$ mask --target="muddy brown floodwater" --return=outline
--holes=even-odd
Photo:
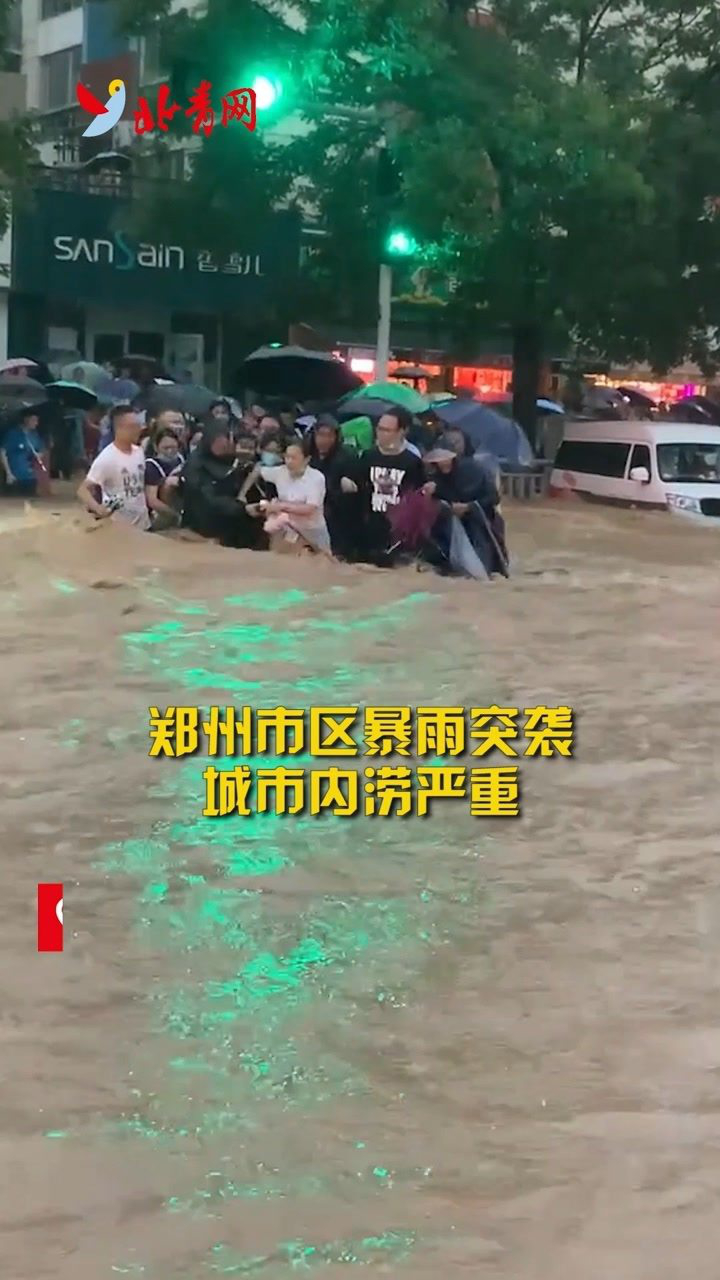
[[[720,721],[719,535],[658,516],[553,506],[511,510],[508,529],[518,564],[513,582],[483,587],[404,571],[384,574],[228,552],[86,525],[76,514],[0,517],[1,747],[4,894],[0,1020],[0,1273],[4,1280],[215,1280],[222,1276],[371,1275],[428,1280],[717,1280],[720,1237],[720,946],[718,725]],[[148,705],[234,703],[258,706],[338,704],[573,705],[577,719],[576,759],[525,760],[522,819],[474,820],[463,803],[439,802],[431,819],[202,818],[202,760],[148,760]],[[65,952],[36,954],[35,885],[64,882]]]

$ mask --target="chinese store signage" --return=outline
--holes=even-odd
[[[165,241],[139,242],[121,228],[126,204],[113,196],[46,190],[35,193],[34,200],[15,225],[13,252],[13,284],[17,290],[46,297],[69,298],[80,303],[137,303],[138,297],[182,311],[213,312],[264,303],[286,292],[298,271],[300,232],[299,218],[293,213],[279,213],[271,216],[256,243],[245,243],[239,230],[236,250],[218,256],[206,251],[195,252]]]

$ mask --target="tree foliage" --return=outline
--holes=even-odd
[[[198,217],[205,200],[221,225],[228,201],[258,216],[284,193],[314,212],[327,234],[312,262],[311,295],[317,306],[348,317],[371,314],[385,205],[376,188],[378,146],[384,138],[402,179],[394,213],[420,240],[426,265],[461,282],[449,318],[470,334],[512,332],[516,359],[516,409],[531,428],[539,359],[572,343],[617,360],[647,360],[660,369],[689,355],[711,368],[720,324],[720,223],[712,214],[720,165],[719,127],[720,10],[714,0],[496,0],[492,15],[472,15],[465,0],[298,0],[301,22],[289,36],[280,12],[245,0],[210,0],[205,16],[166,20],[178,36],[222,74],[237,59],[286,57],[298,107],[311,129],[286,146],[273,148],[260,128],[244,142],[250,160],[235,174],[227,149],[207,143],[196,165]],[[126,0],[138,22],[155,0]]]

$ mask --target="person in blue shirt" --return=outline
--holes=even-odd
[[[38,487],[38,469],[46,470],[43,458],[44,446],[38,431],[39,417],[35,409],[26,409],[20,414],[19,422],[8,429],[0,442],[0,456],[10,494],[27,497],[35,497]]]

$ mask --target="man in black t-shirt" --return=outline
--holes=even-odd
[[[403,407],[394,407],[379,419],[376,430],[376,445],[362,454],[352,477],[344,477],[340,484],[345,493],[359,492],[362,500],[364,545],[361,554],[371,562],[386,565],[391,564],[398,549],[387,512],[397,506],[405,492],[420,488],[425,481],[423,465],[419,456],[407,447],[407,434],[412,421],[409,413]]]

